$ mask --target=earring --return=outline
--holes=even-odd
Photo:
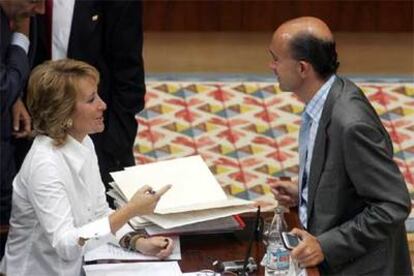
[[[67,129],[71,128],[73,124],[73,120],[70,118],[64,123],[64,127]]]

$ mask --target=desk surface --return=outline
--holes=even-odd
[[[193,272],[205,269],[212,269],[212,264],[214,260],[227,261],[240,259],[244,259],[246,254],[254,222],[254,218],[252,216],[243,217],[246,223],[246,228],[242,231],[238,231],[234,233],[207,235],[184,236],[180,237],[182,259],[179,264],[183,272]],[[265,252],[264,244],[260,241],[255,240],[252,246],[251,255],[255,260],[258,265],[258,271],[253,275],[264,275],[264,268],[259,264]],[[293,211],[292,211],[286,215],[286,220],[291,229],[298,224],[297,214]],[[317,269],[313,268],[307,270],[309,276],[318,276],[319,274]]]

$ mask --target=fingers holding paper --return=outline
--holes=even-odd
[[[136,245],[137,250],[146,255],[151,255],[156,256],[161,259],[164,259],[168,257],[172,252],[174,248],[173,240],[170,238],[158,236],[155,237],[143,238],[137,240]]]
[[[166,193],[171,187],[171,185],[167,185],[161,188],[159,191],[155,192],[153,190],[149,185],[145,185],[136,192],[128,203],[134,211],[136,215],[144,215],[153,213],[156,206],[162,195]]]
[[[271,190],[274,195],[276,200],[278,200],[279,204],[280,204],[286,207],[292,207],[297,205],[298,201],[298,187],[297,183],[291,181],[285,180],[279,180],[279,181],[272,183],[270,183]]]

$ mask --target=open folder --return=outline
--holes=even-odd
[[[118,202],[124,203],[131,199],[135,192],[144,185],[150,185],[155,191],[166,185],[171,184],[171,188],[167,193],[163,195],[158,203],[153,215],[147,215],[144,218],[166,229],[219,218],[251,211],[253,202],[233,197],[228,197],[225,193],[204,161],[199,155],[141,165],[126,168],[126,170],[110,173],[115,182],[113,192]]]

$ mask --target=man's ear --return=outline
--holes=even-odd
[[[309,75],[311,68],[312,70],[311,64],[305,61],[299,61],[297,67],[297,71],[299,75],[303,78],[307,77]]]

